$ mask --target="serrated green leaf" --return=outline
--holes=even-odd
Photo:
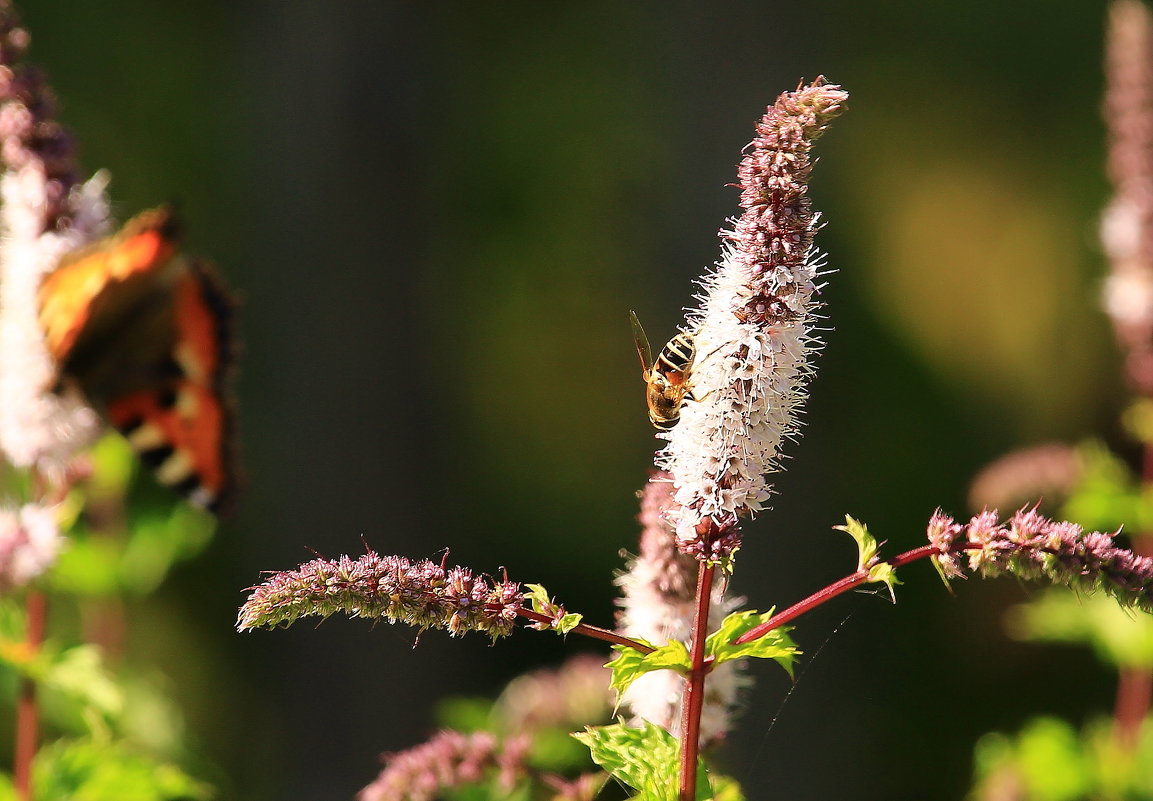
[[[526,599],[530,602],[532,610],[543,614],[549,614],[548,609],[553,605],[548,592],[544,586],[539,584],[525,584],[524,586],[530,591],[524,594]]]
[[[587,746],[594,762],[620,781],[638,792],[632,798],[636,801],[677,801],[679,786],[679,744],[666,730],[646,721],[641,728],[628,727],[620,723],[601,727],[587,727],[585,731],[571,735]],[[697,801],[709,801],[714,798],[703,761],[698,762]]]
[[[566,613],[554,624],[554,629],[561,634],[566,634],[573,630],[576,626],[580,624],[583,619],[583,615],[576,613]]]
[[[534,626],[543,627],[548,625],[554,630],[563,635],[568,633],[582,622],[583,616],[576,613],[562,613],[564,608],[554,602],[545,587],[539,584],[525,584],[529,591],[524,595],[534,611],[552,618],[551,624],[534,624]]]
[[[858,570],[863,570],[867,568],[875,557],[878,549],[877,541],[869,532],[866,525],[846,514],[846,525],[833,526],[834,530],[840,530],[850,534],[858,546]]]
[[[648,654],[644,654],[631,647],[616,645],[612,647],[619,655],[605,666],[612,671],[611,686],[622,694],[632,682],[641,675],[655,670],[668,669],[675,670],[683,674],[690,670],[690,657],[687,647],[681,641],[672,641]]]
[[[881,561],[875,564],[869,569],[867,582],[872,583],[881,583],[885,584],[889,591],[891,599],[895,604],[895,586],[901,583],[897,578],[895,569],[890,563]]]
[[[732,613],[725,618],[718,630],[707,638],[705,648],[706,656],[711,657],[716,664],[742,658],[764,658],[776,660],[792,677],[792,667],[795,657],[801,653],[787,634],[791,627],[778,627],[760,638],[736,645],[735,640],[747,632],[771,619],[775,609],[771,608],[762,614],[754,610],[744,610]]]

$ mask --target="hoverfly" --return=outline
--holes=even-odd
[[[695,347],[692,334],[681,331],[668,342],[654,360],[648,339],[635,313],[630,311],[629,315],[635,343],[642,367],[642,377],[647,386],[646,397],[650,422],[659,430],[668,431],[679,422],[681,406],[690,389],[688,380],[695,354]]]

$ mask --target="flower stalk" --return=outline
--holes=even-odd
[[[705,663],[705,643],[708,633],[709,609],[716,566],[703,562],[699,565],[699,575],[696,594],[697,604],[690,654],[691,664],[685,687],[684,716],[682,727],[681,749],[680,796],[681,801],[694,801],[697,783],[698,761],[701,738],[700,733],[701,716],[704,705],[705,681],[708,669]]]
[[[996,511],[981,512],[962,525],[938,510],[930,520],[927,529],[929,544],[906,551],[889,560],[878,559],[794,604],[733,641],[738,645],[757,639],[843,593],[869,582],[876,565],[887,564],[894,569],[925,558],[933,558],[944,579],[964,578],[967,571],[986,579],[1008,574],[1028,581],[1044,580],[1069,587],[1083,593],[1105,592],[1122,605],[1153,613],[1153,559],[1116,546],[1112,534],[1084,531],[1073,522],[1048,520],[1033,507],[1019,510],[1005,522],[999,522]]]

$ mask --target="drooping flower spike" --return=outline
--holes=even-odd
[[[449,567],[426,560],[414,561],[398,556],[383,556],[371,551],[356,559],[344,555],[336,560],[315,559],[294,570],[275,573],[253,590],[240,611],[236,628],[242,631],[260,627],[286,626],[304,616],[328,617],[340,611],[352,617],[383,618],[391,622],[403,622],[421,629],[439,628],[456,637],[470,631],[482,631],[494,639],[510,634],[525,599],[520,584],[475,575],[464,567]]]

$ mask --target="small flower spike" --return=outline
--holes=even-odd
[[[679,424],[664,436],[669,443],[657,456],[657,466],[672,474],[678,510],[673,515],[679,548],[699,559],[723,563],[739,545],[738,519],[760,511],[771,492],[765,475],[778,469],[782,441],[797,436],[798,415],[813,368],[809,359],[819,343],[814,334],[819,273],[824,261],[812,245],[820,224],[807,195],[813,143],[842,110],[848,93],[819,79],[782,95],[766,111],[738,171],[743,212],[731,231],[721,232],[725,245],[722,260],[702,281],[701,307],[689,313],[686,329],[694,335],[696,357],[690,372],[691,396],[684,404]]]
[[[1076,523],[1051,521],[1033,508],[1020,509],[1005,523],[1000,522],[996,511],[983,511],[965,524],[959,524],[939,510],[932,517],[927,530],[929,542],[938,551],[934,558],[946,578],[964,577],[966,570],[983,577],[1011,574],[1026,580],[1044,580],[1088,593],[1102,590],[1123,605],[1153,613],[1153,559],[1116,546],[1113,535],[1099,532],[1085,533]]]
[[[336,560],[317,559],[301,565],[297,570],[275,573],[253,590],[240,610],[237,626],[240,631],[261,627],[287,626],[301,617],[314,616],[325,618],[340,611],[352,617],[380,618],[406,623],[422,630],[438,627],[457,637],[472,630],[484,632],[494,639],[510,634],[524,599],[519,583],[492,580],[462,567],[448,567],[426,560],[414,562],[399,556],[382,556],[371,551],[356,559],[344,555]]]

